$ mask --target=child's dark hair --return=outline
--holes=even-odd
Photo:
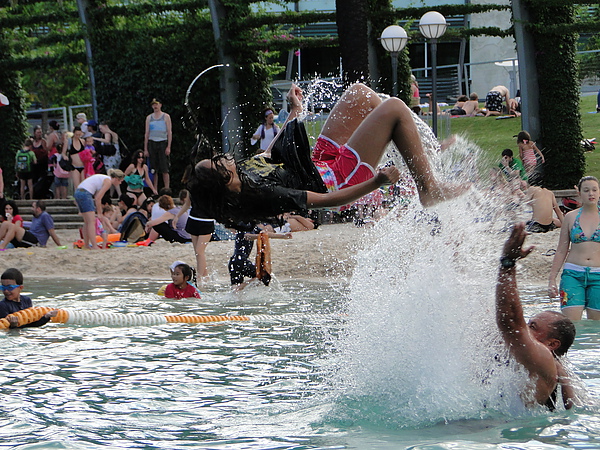
[[[530,134],[526,131],[520,131],[517,136],[517,143],[521,143],[525,141],[530,141],[531,139],[531,138]]]
[[[120,196],[119,200],[123,202],[126,206],[129,209],[133,207],[135,203],[135,199],[127,194],[125,193],[124,193]]]
[[[507,156],[512,158],[514,155],[513,151],[512,150],[507,148],[503,150],[501,155],[502,157]]]
[[[191,283],[195,286],[197,282],[196,270],[194,268],[187,264],[181,263],[183,264],[179,264],[174,268],[179,268],[181,271],[183,275],[185,280]]]
[[[18,269],[14,268],[10,268],[6,270],[5,270],[0,277],[0,280],[14,280],[18,285],[22,285],[23,283],[23,274]]]
[[[141,206],[140,207],[141,210],[143,210],[147,211],[148,207],[148,206],[151,202],[152,204],[156,203],[155,199],[152,197],[147,197],[143,202]]]

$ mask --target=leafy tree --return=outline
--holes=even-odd
[[[16,152],[21,148],[26,135],[27,125],[25,115],[25,94],[21,86],[21,79],[19,73],[14,70],[0,70],[0,87],[1,91],[9,100],[10,104],[7,106],[0,107],[0,145],[0,166],[3,170],[5,189],[13,181],[15,174],[14,169]],[[9,45],[5,36],[0,36],[0,65],[6,62],[12,57]]]

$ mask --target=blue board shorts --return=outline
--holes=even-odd
[[[600,311],[600,268],[596,267],[589,267],[581,266],[570,263],[566,263],[563,270],[560,285],[560,289],[561,309],[572,307],[583,307],[587,309]]]

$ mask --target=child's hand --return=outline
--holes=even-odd
[[[56,317],[58,313],[58,310],[55,309],[55,310],[50,311],[45,314],[44,317],[49,319],[53,317]]]

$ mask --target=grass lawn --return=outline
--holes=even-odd
[[[512,149],[514,153],[518,156],[518,149],[515,136],[521,129],[521,118],[514,118],[498,120],[492,117],[463,117],[451,119],[451,133],[463,135],[480,146],[494,160],[500,158],[501,151],[506,148]],[[581,96],[580,109],[582,121],[583,136],[588,139],[595,138],[600,142],[600,114],[588,114],[596,109],[596,95]],[[586,153],[586,175],[593,175],[600,179],[600,145],[596,145],[596,151]]]

